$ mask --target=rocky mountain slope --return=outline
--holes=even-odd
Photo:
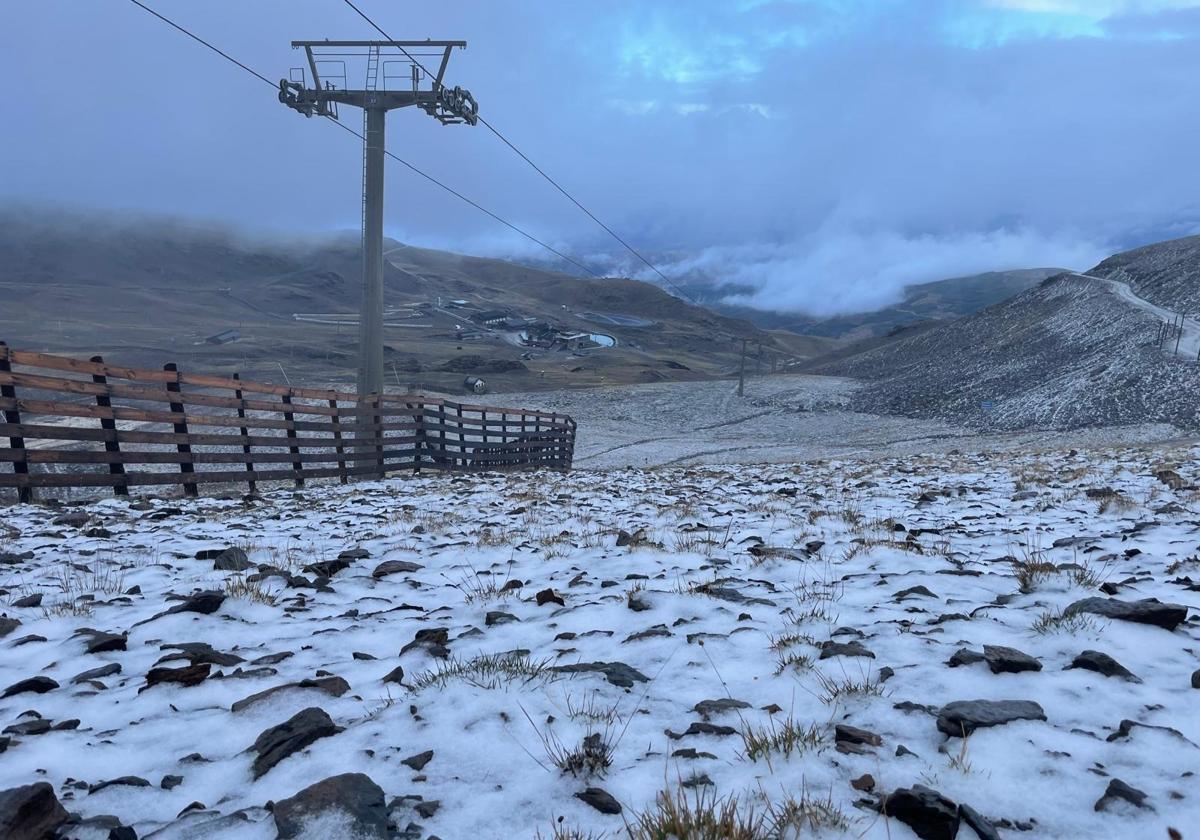
[[[1200,364],[1158,349],[1159,318],[1124,299],[1109,283],[1061,274],[1018,296],[951,323],[838,354],[807,365],[809,372],[852,376],[867,383],[851,400],[857,410],[945,419],[994,429],[1059,428],[1163,422],[1188,431],[1200,429],[1197,395],[1200,391]]]
[[[1179,312],[1194,314],[1200,311],[1200,235],[1154,244],[1116,255],[1104,261],[1087,273],[1127,283],[1138,296],[1160,306]]]
[[[422,477],[197,500],[113,500],[67,508],[10,506],[0,523],[0,730],[0,836],[38,837],[57,826],[71,840],[98,837],[362,840],[627,836],[635,840],[669,837],[668,802],[695,813],[722,798],[748,828],[738,838],[1160,838],[1198,825],[1200,643],[1195,450],[907,457],[734,469],[713,467],[529,476]]]

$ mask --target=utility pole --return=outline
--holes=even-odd
[[[737,395],[739,398],[744,396],[745,363],[747,339],[742,338],[742,343],[739,370],[739,377]]]
[[[470,92],[459,87],[449,88],[442,83],[453,48],[466,48],[466,41],[319,41],[292,41],[292,47],[305,49],[307,68],[294,68],[289,79],[280,80],[279,101],[307,117],[320,116],[338,120],[338,105],[362,108],[364,145],[362,191],[362,225],[363,291],[359,319],[360,361],[356,388],[361,397],[383,394],[383,214],[386,111],[415,105],[444,124],[477,124],[478,106]],[[360,69],[365,61],[365,78],[362,88],[350,88],[347,60]],[[417,62],[415,55],[440,58],[436,75],[428,73]],[[390,51],[380,67],[382,50],[399,50],[394,59]],[[408,70],[397,72],[392,65],[406,65]],[[360,414],[361,422],[371,422],[370,418]]]

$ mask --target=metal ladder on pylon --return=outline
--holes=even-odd
[[[370,140],[368,134],[368,109],[363,107],[363,137],[362,196],[362,233],[365,241],[366,234],[367,214],[367,158]],[[377,91],[380,51],[377,45],[369,47],[365,82],[364,89],[370,93]]]

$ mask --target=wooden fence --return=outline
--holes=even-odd
[[[97,355],[86,361],[12,349],[0,341],[0,445],[0,465],[11,463],[11,474],[0,467],[0,488],[17,488],[21,501],[31,501],[34,488],[112,487],[119,496],[135,485],[182,485],[187,496],[196,496],[200,484],[248,482],[252,492],[260,481],[294,481],[298,487],[311,478],[381,477],[392,471],[429,469],[457,472],[546,468],[570,470],[577,424],[568,416],[529,410],[459,404],[417,395],[360,395],[329,390],[286,387],[226,377],[186,373],[169,364],[157,371],[111,366]]]

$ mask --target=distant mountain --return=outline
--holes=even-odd
[[[1136,296],[1164,306],[1200,299],[1200,238],[1151,245],[1107,259],[1088,274],[1131,283],[1129,287],[1071,274],[1057,275],[1016,296],[949,323],[901,331],[889,338],[854,344],[805,365],[808,372],[856,377],[866,383],[853,399],[854,408],[864,411],[934,418],[998,429],[1061,428],[1164,422],[1186,430],[1200,429],[1197,395],[1200,391],[1200,363],[1159,348],[1158,335],[1163,318]]]
[[[350,384],[357,364],[357,313],[361,291],[360,243],[356,235],[255,239],[216,227],[150,219],[109,220],[89,215],[24,213],[0,210],[0,339],[15,347],[73,354],[102,354],[111,363],[153,367],[171,361],[196,370],[240,371],[244,377],[321,384]],[[493,390],[538,390],[599,384],[697,379],[728,375],[737,368],[742,337],[782,355],[796,356],[754,325],[686,303],[652,284],[629,279],[584,279],[501,260],[470,257],[388,242],[385,255],[386,363],[389,387],[458,391],[467,372],[483,372]],[[483,329],[470,317],[488,311],[548,323],[567,333],[596,333],[616,346],[567,351],[523,348],[515,338],[517,330]],[[231,343],[205,342],[228,329],[238,334]]]
[[[694,283],[687,287],[689,293],[700,296],[701,302],[719,312],[751,322],[765,329],[784,330],[806,335],[853,340],[885,335],[894,329],[923,321],[953,320],[1014,296],[1063,271],[1060,267],[991,272],[907,286],[902,302],[875,311],[822,318],[793,313],[766,311],[727,302],[727,297],[752,290],[728,286],[715,288]]]

